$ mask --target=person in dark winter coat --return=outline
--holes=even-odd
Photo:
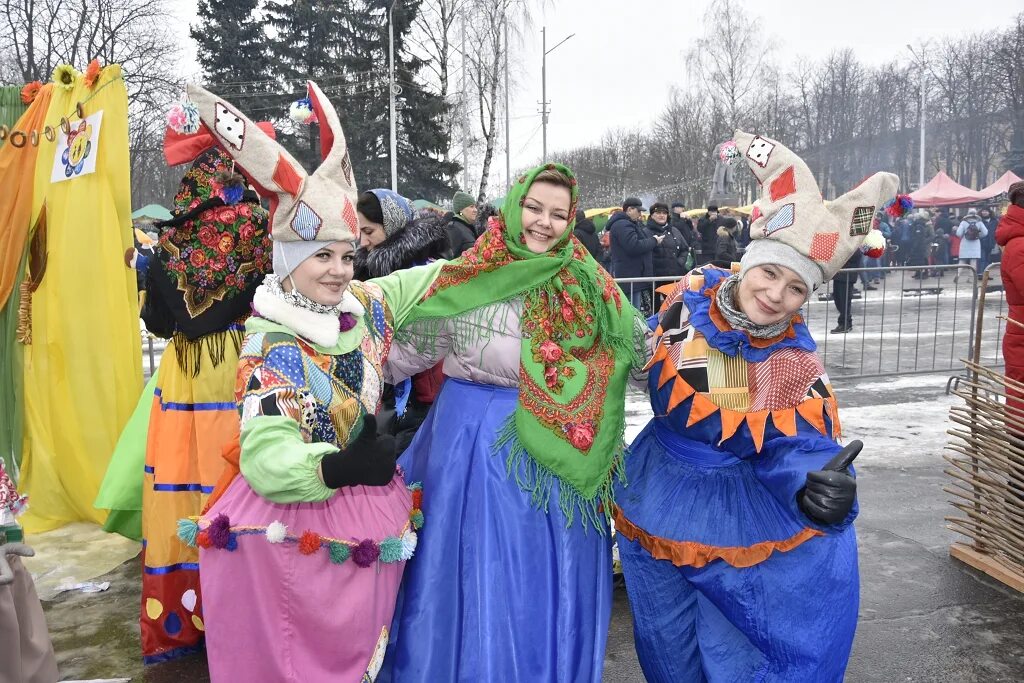
[[[405,198],[389,190],[376,189],[361,193],[357,203],[357,215],[360,226],[360,245],[355,254],[354,279],[365,280],[386,276],[393,272],[426,264],[447,257],[449,252],[449,237],[442,218],[429,215],[415,217],[411,206]],[[395,387],[387,386],[382,397],[383,409],[394,414],[379,423],[383,429],[395,437],[397,454],[401,454],[410,443],[427,415],[444,381],[441,363],[412,377],[410,384],[403,383]]]
[[[596,227],[593,221],[585,217],[585,213],[582,209],[576,211],[576,221],[574,231],[574,235],[587,249],[595,260],[599,263],[603,263],[604,257],[604,251],[597,234]]]
[[[447,215],[445,225],[448,235],[450,246],[450,252],[453,258],[460,256],[475,243],[477,236],[474,226],[474,222],[477,216],[478,210],[472,196],[461,191],[454,194],[452,202],[454,211]]]
[[[853,326],[852,315],[852,301],[854,290],[854,286],[859,276],[857,272],[850,273],[842,270],[832,280],[833,301],[838,312],[838,319],[836,328],[832,329],[832,333],[844,334],[852,330]],[[857,248],[845,264],[842,269],[861,268],[863,261],[863,253]]]
[[[654,236],[663,236],[663,240],[657,245],[653,252],[653,276],[658,277],[679,277],[686,273],[686,260],[688,253],[688,244],[682,233],[669,223],[668,205],[661,203],[654,203],[651,208],[650,217],[647,222],[647,231]]]
[[[927,266],[930,248],[934,235],[934,231],[927,212],[919,212],[912,220],[910,231],[909,251],[907,265],[914,266]],[[919,270],[914,272],[913,279],[919,279],[927,276],[927,270]]]
[[[738,231],[737,221],[732,218],[725,218],[722,224],[717,230],[717,237],[713,263],[722,267],[730,267],[732,263],[739,260],[738,256],[736,235]]]
[[[724,217],[720,216],[716,205],[709,205],[707,208],[707,213],[698,221],[697,230],[700,236],[701,242],[701,253],[698,262],[698,266],[711,262],[714,257],[717,245],[718,236],[717,231],[725,222]]]
[[[479,206],[476,218],[474,222],[474,231],[477,237],[481,235],[488,229],[489,225],[490,219],[498,215],[498,210],[492,205],[488,203],[484,203]]]
[[[675,202],[671,206],[670,224],[682,234],[689,247],[693,248],[699,240],[695,238],[696,234],[694,224],[689,218],[684,215],[685,209],[685,205],[679,202]]]
[[[1010,206],[996,227],[996,242],[1002,248],[1001,277],[1008,306],[1008,322],[1002,344],[1006,376],[1017,382],[1024,382],[1024,182],[1016,182],[1009,187]],[[1008,407],[1022,411],[1016,417],[1024,413],[1024,397],[1008,389]]]
[[[651,235],[641,222],[642,202],[636,198],[626,198],[622,210],[615,212],[609,220],[608,227],[611,237],[612,275],[617,278],[635,278],[650,277],[654,276],[653,251],[665,237]],[[643,293],[648,290],[641,286],[637,287],[629,286],[627,292],[634,307],[642,310],[644,300]]]

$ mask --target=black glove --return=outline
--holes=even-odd
[[[7,585],[13,582],[14,578],[13,571],[7,560],[7,555],[15,555],[23,557],[32,557],[35,553],[30,547],[20,543],[9,543],[4,545],[0,545],[0,586]]]
[[[846,518],[856,501],[856,479],[847,472],[847,468],[857,456],[863,447],[862,441],[854,440],[844,448],[820,470],[808,472],[806,476],[806,486],[797,493],[798,506],[803,513],[812,520],[820,524],[827,525],[838,524]]]
[[[364,418],[362,431],[356,439],[344,450],[326,455],[321,461],[321,471],[325,485],[331,488],[360,485],[375,486],[383,486],[388,484],[394,476],[397,457],[394,436],[387,434],[378,436],[376,416],[367,414]]]

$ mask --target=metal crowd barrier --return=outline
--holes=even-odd
[[[988,283],[986,295],[980,299],[985,311],[980,329],[974,330],[981,285],[976,270],[966,265],[920,267],[860,268],[841,271],[858,275],[857,290],[851,306],[853,329],[845,334],[831,333],[837,325],[838,312],[832,300],[832,282],[813,293],[803,311],[805,321],[815,340],[827,372],[834,377],[876,377],[962,370],[961,360],[972,356],[975,334],[980,334],[980,362],[988,367],[1003,366],[1001,343],[1005,328],[1006,304],[999,276],[999,263],[987,267]],[[616,280],[628,298],[632,291],[649,312],[659,305],[662,297],[656,291],[658,287],[678,281],[677,277],[621,278]],[[155,371],[167,342],[142,331],[143,373],[147,380]],[[875,289],[867,289],[875,274],[880,276]]]
[[[998,263],[988,267],[990,282],[983,304],[986,312],[981,329],[976,331],[975,324],[980,287],[978,275],[972,266],[956,264],[943,266],[866,267],[841,271],[857,274],[856,293],[851,305],[852,330],[844,334],[831,332],[838,326],[838,311],[832,300],[833,282],[812,294],[803,311],[805,322],[818,345],[818,352],[830,376],[849,378],[890,376],[962,370],[962,359],[971,357],[975,334],[981,334],[982,349],[981,362],[989,366],[1002,364],[1001,339],[1004,331],[1005,301],[998,275]],[[657,302],[656,289],[674,278],[625,278],[616,280],[626,294],[639,291],[644,293],[643,303]]]

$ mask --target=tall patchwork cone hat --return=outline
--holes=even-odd
[[[737,130],[733,139],[761,187],[761,197],[755,202],[751,215],[751,240],[741,260],[741,274],[756,265],[774,264],[783,265],[797,272],[811,290],[829,281],[844,265],[872,229],[875,213],[896,195],[899,183],[897,175],[884,172],[874,173],[852,190],[826,205],[813,175],[805,162],[789,149],[776,140]]]
[[[309,100],[319,121],[322,162],[313,174],[307,174],[299,162],[232,104],[194,84],[187,85],[188,97],[195,105],[203,122],[261,195],[269,200],[274,250],[274,270],[282,278],[326,243],[354,240],[359,228],[355,207],[358,194],[345,138],[336,110],[317,85],[310,80],[307,84]]]

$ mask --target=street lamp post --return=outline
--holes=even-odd
[[[910,44],[905,45],[911,53],[920,62],[919,81],[920,94],[921,98],[920,107],[920,140],[919,173],[919,187],[923,187],[925,183],[926,133],[926,106],[925,73],[926,65],[923,54],[919,55]]]
[[[398,189],[397,166],[397,132],[396,109],[396,90],[394,60],[394,37],[393,12],[398,0],[393,0],[390,6],[388,16],[389,38],[389,103],[391,186],[392,191],[397,193]]]
[[[571,34],[550,49],[546,49],[546,27],[542,27],[542,34],[542,113],[542,157],[545,162],[547,159],[547,127],[549,110],[546,95],[546,56],[575,35]]]

